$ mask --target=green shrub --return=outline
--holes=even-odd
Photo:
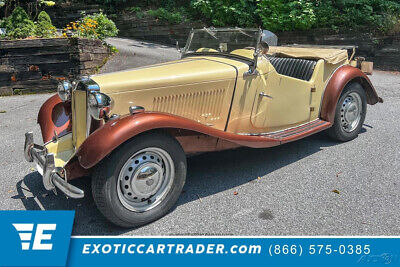
[[[230,26],[251,27],[257,25],[257,15],[256,17],[257,1],[255,0],[196,0],[192,2],[191,6],[196,13],[194,16],[200,19],[204,19],[208,22],[214,26]]]
[[[34,35],[35,33],[35,25],[23,8],[19,7],[16,7],[13,11],[11,15],[7,20],[6,24],[7,36],[11,38],[26,38]]]
[[[315,7],[312,1],[302,0],[295,1],[275,0],[260,0],[258,4],[258,13],[261,19],[264,28],[274,31],[308,30],[313,27],[316,23]]]
[[[52,22],[49,16],[45,11],[41,11],[38,16],[35,33],[37,37],[46,38],[54,37],[56,33],[56,29],[52,24]]]
[[[80,21],[74,22],[69,23],[64,30],[65,32],[69,30],[73,32],[73,36],[78,37],[88,38],[99,39],[103,40],[108,37],[113,37],[118,34],[118,30],[114,22],[111,20],[104,14],[101,12],[90,15],[85,15]],[[67,33],[64,33],[65,38]]]
[[[158,8],[160,9],[152,10],[148,10],[146,13],[146,14],[159,20],[168,22],[172,24],[178,24],[184,21],[184,17],[181,12],[177,11],[171,12],[173,11],[168,11],[167,9],[163,8]]]
[[[91,15],[87,16],[87,18],[89,18],[97,22],[97,26],[95,30],[98,38],[102,40],[103,40],[108,37],[113,37],[117,35],[118,34],[118,30],[114,22],[107,17],[106,15],[101,12]]]
[[[250,27],[259,25],[266,29],[277,31],[308,30],[312,28],[325,28],[327,27],[339,30],[342,29],[363,29],[367,28],[371,31],[377,31],[386,32],[398,27],[400,16],[400,1],[396,0],[287,0],[192,0],[188,10],[194,18],[206,22],[211,25],[220,27],[227,26],[231,26]]]
[[[140,19],[144,17],[145,13],[146,12],[143,12],[141,8],[136,6],[131,7],[125,8],[125,11],[131,13],[135,14],[136,17]]]
[[[0,19],[0,28],[5,28],[6,30],[11,28],[11,22],[9,17],[5,18],[4,17],[1,21]]]
[[[129,7],[124,10],[131,13],[134,13],[141,12],[141,8],[140,7],[132,6],[134,7]]]
[[[386,32],[393,28],[399,21],[400,5],[399,1],[371,0],[349,0],[327,1],[318,0],[315,4],[316,8],[317,26],[320,27],[335,27],[339,29],[357,29],[368,28],[377,31]]]

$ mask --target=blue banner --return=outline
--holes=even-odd
[[[127,264],[131,263],[138,264],[170,264],[178,265],[179,262],[195,266],[244,266],[249,263],[267,266],[291,266],[301,264],[300,266],[358,266],[368,265],[379,266],[400,266],[400,238],[340,238],[336,237],[314,238],[309,237],[303,238],[298,237],[292,238],[272,238],[262,237],[248,238],[242,237],[238,238],[232,237],[205,237],[139,238],[109,238],[79,237],[71,239],[71,249],[68,266],[78,266],[82,264],[94,264],[98,266],[109,266],[116,263]]]
[[[69,249],[70,239],[74,216],[75,211],[0,211],[0,233],[1,239],[0,252],[0,266],[65,266]]]
[[[400,237],[394,237],[133,237],[96,237],[92,236],[78,237],[71,237],[71,233],[74,215],[74,211],[0,211],[0,231],[1,241],[0,266],[116,266],[151,265],[155,264],[181,266],[244,266],[250,264],[255,264],[263,266],[361,266],[400,266]]]

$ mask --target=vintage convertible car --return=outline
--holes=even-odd
[[[184,185],[186,176],[186,157],[196,153],[223,150],[246,146],[256,148],[271,147],[297,140],[324,130],[333,138],[340,141],[348,141],[358,136],[366,115],[367,103],[372,105],[383,101],[377,94],[368,77],[359,69],[352,66],[347,50],[339,49],[288,47],[270,47],[268,54],[262,53],[260,43],[267,49],[260,29],[222,29],[207,28],[191,31],[180,60],[107,74],[85,77],[72,82],[64,81],[58,86],[58,94],[53,96],[44,103],[38,114],[44,145],[34,144],[32,132],[26,133],[24,149],[26,160],[36,163],[38,171],[42,174],[44,187],[48,190],[58,189],[71,198],[83,198],[84,192],[69,182],[79,177],[91,175],[93,198],[99,210],[112,223],[125,227],[139,226],[160,218],[171,209],[176,202]]]

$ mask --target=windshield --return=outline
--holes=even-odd
[[[259,29],[243,29],[237,28],[231,29],[227,28],[223,29],[207,28],[194,30],[190,34],[185,47],[182,52],[182,55],[201,53],[214,53],[230,55],[233,51],[246,48],[257,48],[261,39],[262,31]]]

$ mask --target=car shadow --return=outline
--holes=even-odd
[[[260,177],[312,155],[320,151],[324,148],[338,144],[327,137],[325,133],[320,133],[298,141],[275,147],[258,149],[246,148],[245,147],[232,150],[202,154],[188,159],[188,170],[187,179],[183,193],[178,203],[180,205],[206,197],[256,180]]]
[[[323,133],[319,133],[298,141],[275,147],[262,149],[240,148],[232,150],[202,154],[188,158],[188,170],[186,183],[181,196],[176,207],[223,191],[228,190],[253,181],[260,177],[319,152],[324,148],[339,144],[330,139]],[[47,191],[43,187],[40,174],[32,171],[16,184],[17,194],[11,198],[20,199],[27,210],[75,210],[75,221],[72,235],[116,235],[123,234],[134,229],[124,229],[113,225],[107,222],[97,209],[92,198],[90,183],[90,177],[85,177],[72,181],[71,183],[85,191],[85,197],[81,199],[69,199],[62,193],[55,194]],[[365,126],[360,133],[366,132]]]

